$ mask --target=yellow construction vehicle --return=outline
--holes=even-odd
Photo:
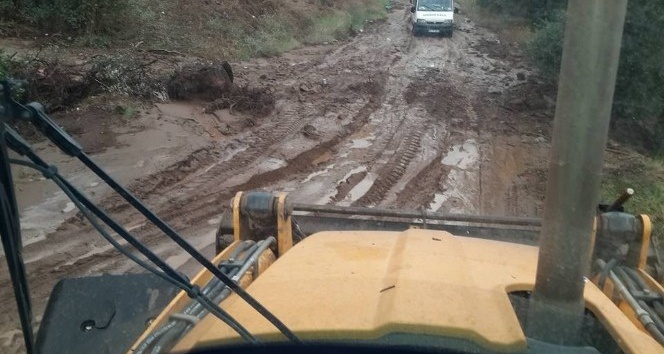
[[[664,289],[646,270],[652,224],[647,216],[625,213],[623,205],[634,191],[628,190],[612,204],[596,206],[598,187],[626,1],[587,0],[570,2],[544,217],[535,219],[449,214],[369,208],[348,208],[291,203],[287,195],[258,191],[238,192],[217,233],[218,254],[209,261],[95,164],[36,105],[23,106],[9,99],[9,83],[0,86],[1,115],[13,115],[31,121],[62,149],[94,170],[114,189],[201,264],[202,269],[191,281],[171,268],[42,161],[17,134],[2,124],[2,168],[8,161],[35,167],[58,184],[96,227],[101,220],[149,260],[151,265],[127,251],[126,255],[154,274],[98,277],[61,281],[53,291],[36,341],[33,337],[29,302],[11,189],[2,187],[2,236],[29,353],[108,353],[217,352],[231,353],[286,352],[586,353],[664,353]],[[9,159],[4,145],[29,158],[31,162]],[[11,173],[0,174],[3,187],[11,186]],[[100,226],[101,235],[115,242]]]
[[[348,342],[415,346],[421,349],[440,348],[466,353],[574,353],[567,348],[528,338],[524,333],[529,301],[535,285],[538,248],[527,244],[533,242],[539,227],[537,219],[497,218],[354,208],[290,204],[286,195],[261,192],[238,193],[233,202],[232,214],[224,216],[218,235],[221,251],[213,261],[224,267],[245,258],[252,264],[235,275],[241,284],[303,341]],[[597,238],[630,240],[628,253],[620,263],[604,264],[584,289],[585,310],[579,344],[603,350],[597,352],[655,353],[664,351],[661,345],[647,334],[650,321],[644,321],[643,311],[653,315],[655,305],[648,305],[649,299],[661,299],[663,288],[644,271],[651,225],[646,215],[635,216],[619,211],[622,198],[599,215]],[[207,316],[180,333],[173,349],[177,352],[236,344],[242,339],[235,331],[212,316]],[[288,339],[257,312],[234,294],[224,300],[225,310],[262,341],[283,341]],[[184,292],[174,299],[129,351],[142,353],[164,337],[162,329],[183,321],[180,315],[192,302]],[[192,280],[203,288],[214,277],[204,270]],[[521,243],[498,241],[517,236]],[[644,306],[634,307],[630,303],[635,299]],[[474,237],[452,235],[461,231]],[[342,218],[339,214],[352,214],[351,218]],[[256,244],[253,251],[242,251]],[[323,229],[352,231],[319,231]]]

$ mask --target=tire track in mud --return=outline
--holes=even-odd
[[[173,205],[185,204],[192,198],[192,194],[204,190],[212,191],[218,186],[220,181],[224,181],[230,177],[241,172],[246,169],[262,157],[266,156],[291,135],[297,132],[312,119],[313,105],[308,104],[303,107],[289,108],[284,112],[279,114],[278,124],[260,128],[255,134],[257,138],[255,142],[245,150],[239,152],[227,161],[216,161],[204,168],[204,172],[186,180],[177,193],[169,196],[168,204]]]
[[[444,155],[439,151],[430,163],[420,170],[415,177],[408,182],[402,190],[397,193],[396,207],[401,208],[414,209],[418,209],[422,207],[428,207],[431,203],[433,199],[432,192],[441,188],[441,182],[446,177],[448,170],[440,161]]]
[[[335,136],[292,158],[284,167],[253,176],[240,185],[229,185],[223,182],[230,176],[246,173],[252,163],[267,155],[288,140],[288,136],[299,133],[301,128],[319,115],[312,105],[307,103],[287,103],[288,107],[267,125],[260,126],[249,136],[256,140],[250,147],[222,163],[218,161],[225,151],[226,147],[212,146],[194,152],[192,161],[188,158],[173,164],[158,173],[147,176],[132,184],[130,188],[148,204],[155,206],[156,213],[177,230],[186,230],[188,234],[211,226],[205,221],[220,214],[219,200],[230,199],[237,190],[255,189],[280,180],[311,171],[314,167],[313,162],[321,155],[338,147],[350,135],[368,122],[371,114],[381,105],[385,75],[383,71],[376,86],[381,89],[371,92],[366,104],[356,112],[344,112],[354,118]],[[74,217],[49,238],[64,239],[70,234],[89,241],[79,242],[76,248],[63,252],[48,254],[39,260],[39,267],[30,270],[30,281],[36,298],[47,299],[54,280],[64,276],[82,276],[91,268],[101,272],[115,272],[119,263],[128,263],[116,250],[104,247],[105,243],[98,238],[89,228],[76,226],[78,219]],[[136,220],[143,218],[132,210],[127,211],[120,200],[110,197],[100,204],[104,208],[113,210],[114,218],[122,224],[138,224],[131,232],[148,247],[161,250],[158,254],[162,255],[172,253],[176,246],[168,247],[168,239],[155,228]],[[177,194],[181,197],[174,202],[156,203],[152,199],[173,198],[173,194],[162,195],[164,189],[172,189],[182,186]],[[349,102],[357,101],[357,92],[346,92],[346,96],[353,97]],[[384,63],[378,61],[370,66],[383,69]],[[392,57],[376,55],[381,60],[387,62]],[[41,302],[36,306],[39,311],[45,303]],[[311,73],[303,72],[299,77],[306,77]],[[0,303],[5,303],[9,297],[5,297]],[[56,242],[48,242],[55,246]]]
[[[375,204],[379,202],[384,198],[386,194],[404,175],[408,166],[413,158],[415,158],[418,152],[421,148],[421,142],[424,131],[416,129],[411,131],[401,145],[399,150],[381,170],[377,178],[366,194],[359,198],[353,205],[357,205],[366,206]]]
[[[181,216],[187,219],[188,224],[203,220],[214,214],[216,209],[210,210],[210,204],[216,204],[220,200],[226,200],[232,198],[237,191],[256,189],[284,179],[292,179],[297,176],[311,172],[316,168],[314,161],[326,153],[334,150],[354,132],[367,123],[371,115],[381,104],[384,93],[379,89],[369,100],[353,117],[349,123],[343,126],[340,132],[331,139],[318,144],[313,148],[303,152],[288,161],[285,166],[258,174],[253,175],[246,181],[238,185],[226,185],[221,188],[217,188],[217,193],[208,197],[200,198],[187,205],[188,212]],[[177,218],[176,215],[166,212],[165,216],[168,218],[172,216]],[[384,86],[378,83],[376,87]],[[298,130],[290,133],[300,132]]]
[[[198,193],[194,195],[190,195],[188,200],[180,207],[166,206],[156,212],[163,220],[168,220],[169,225],[177,230],[187,229],[187,234],[191,234],[202,228],[209,228],[208,220],[219,215],[226,206],[225,201],[231,199],[238,190],[249,190],[264,187],[272,181],[276,181],[311,172],[316,166],[312,163],[322,155],[337,148],[349,136],[355,131],[368,122],[370,116],[380,105],[383,92],[378,93],[364,105],[348,124],[343,127],[342,131],[331,139],[321,143],[289,160],[286,166],[273,170],[251,176],[248,180],[238,186],[221,185],[217,183],[203,196]],[[88,269],[92,267],[100,271],[113,271],[116,267],[119,255],[115,249],[108,248],[100,252],[84,255],[66,264],[60,264],[49,270],[47,274],[83,275],[82,269]],[[131,232],[137,237],[148,247],[155,248],[169,239],[151,224],[144,224]],[[173,252],[173,248],[158,247],[163,250],[157,254],[161,256]],[[294,128],[281,130],[290,134],[298,133],[299,129]],[[40,272],[32,272],[33,276],[40,278],[47,275]],[[247,154],[249,159],[256,154]],[[58,263],[53,261],[54,266]]]

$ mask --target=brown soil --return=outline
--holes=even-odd
[[[124,119],[110,107],[82,106],[80,111],[70,109],[56,117],[98,161],[198,249],[209,251],[220,216],[237,190],[260,189],[289,192],[294,201],[319,204],[360,205],[513,216],[537,216],[541,214],[551,128],[551,88],[538,80],[533,70],[512,47],[501,49],[494,34],[460,15],[454,38],[411,37],[407,1],[399,0],[385,22],[377,23],[348,42],[304,48],[273,58],[232,63],[235,87],[245,88],[243,101],[221,93],[220,102],[185,100],[144,105],[133,119]],[[27,170],[17,169],[16,176],[24,224],[25,256],[38,321],[51,291],[58,278],[141,270],[114,250],[67,209],[67,201],[51,186]],[[58,154],[45,141],[34,145],[50,161],[60,165],[60,171],[87,192],[140,239],[171,264],[190,274],[197,268],[159,232],[77,164]],[[7,315],[0,320],[2,352],[19,352],[22,343],[5,264],[0,261],[0,304]],[[158,59],[160,71],[173,73],[181,59]],[[214,81],[209,87],[224,87],[225,81]],[[192,13],[201,2],[187,3]],[[211,98],[185,95],[181,98]]]

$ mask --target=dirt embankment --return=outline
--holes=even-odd
[[[93,103],[59,114],[59,121],[86,144],[93,144],[94,157],[194,245],[210,255],[218,217],[236,191],[260,188],[290,192],[294,200],[309,203],[393,207],[514,216],[539,216],[542,205],[553,99],[550,88],[540,81],[515,46],[500,44],[495,35],[461,15],[457,19],[457,30],[452,38],[410,36],[407,1],[396,1],[386,20],[366,27],[358,36],[347,42],[307,47],[274,58],[232,62],[234,86],[247,88],[249,110],[238,109],[244,104],[223,97],[221,102],[175,101],[152,104],[99,96]],[[64,196],[32,172],[17,168],[16,176],[21,202],[27,266],[38,321],[55,281],[63,277],[138,271],[137,267],[112,249],[75,215]],[[121,222],[171,264],[190,274],[194,269],[178,249],[78,165],[56,152],[44,141],[35,147],[48,161],[59,164],[61,171],[95,198]],[[0,322],[3,349],[15,351],[21,346],[11,290],[4,263],[0,267],[0,304],[7,312]]]

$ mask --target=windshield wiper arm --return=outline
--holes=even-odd
[[[9,160],[8,151],[5,140],[5,121],[9,121],[13,117],[14,107],[11,97],[11,89],[8,81],[0,81],[0,222],[0,236],[17,306],[25,347],[27,354],[32,354],[36,352],[32,322],[32,309],[30,295],[24,262],[22,256],[22,243],[19,217]]]
[[[31,103],[25,106],[9,99],[9,105],[14,115],[18,118],[29,121],[40,131],[65,153],[78,159],[137,210],[206,269],[233,291],[280,331],[286,338],[295,343],[301,343],[299,339],[285,324],[229,277],[226,275],[173,229],[150,210],[136,197],[129,191],[117,182],[89,157],[77,142],[49,118],[40,103]]]

